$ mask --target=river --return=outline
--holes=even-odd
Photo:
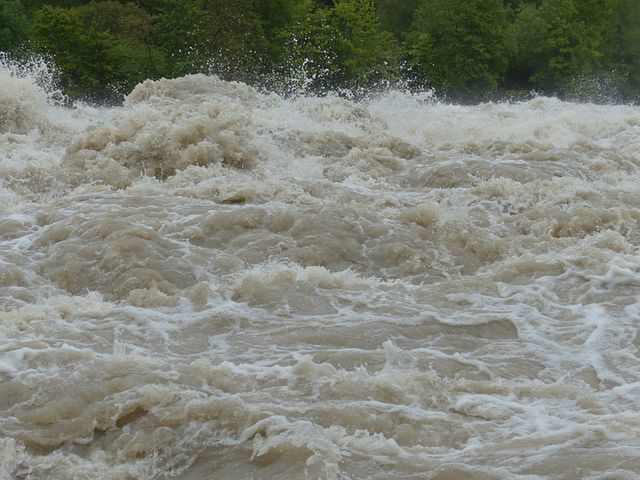
[[[510,479],[637,479],[640,475],[640,112],[639,106],[579,104],[541,97],[521,102],[460,106],[438,101],[430,95],[392,91],[358,102],[335,96],[286,98],[203,75],[142,83],[117,107],[65,106],[31,74],[17,74],[0,68],[0,480],[295,479]]]

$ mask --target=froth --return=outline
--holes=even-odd
[[[36,128],[43,130],[51,127],[49,114],[52,106],[58,104],[64,100],[64,95],[56,88],[55,71],[50,64],[42,58],[34,57],[19,61],[14,59],[0,51],[0,82],[3,88],[0,92],[0,134],[7,133],[25,134]]]
[[[0,134],[14,133],[25,134],[36,128],[47,128],[48,120],[43,116],[43,111],[48,108],[48,100],[46,92],[40,87],[28,79],[16,77],[0,67],[0,81],[2,85],[0,92]]]
[[[129,185],[135,178],[142,174],[164,179],[191,165],[202,166],[219,163],[239,168],[250,168],[256,161],[260,153],[252,141],[255,136],[247,101],[257,96],[248,87],[239,85],[232,89],[228,83],[200,75],[176,80],[147,81],[136,88],[126,99],[125,108],[112,124],[97,127],[78,137],[67,149],[64,163],[68,168],[84,171],[87,178],[81,181],[98,180],[117,187]]]
[[[637,149],[640,114],[636,107],[580,105],[543,97],[528,102],[466,106],[446,105],[428,96],[394,92],[357,102],[330,96],[285,98],[198,74],[178,79],[143,82],[119,108],[48,106],[23,127],[0,133],[0,382],[0,477],[77,478],[301,478],[564,479],[637,477],[640,430],[638,296],[640,228]],[[64,120],[54,127],[41,122],[52,110]]]

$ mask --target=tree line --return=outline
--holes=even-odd
[[[613,96],[617,100],[635,101],[640,95],[640,2],[636,0],[91,0],[1,0],[0,5],[0,50],[18,58],[41,54],[56,63],[62,88],[71,96],[95,99],[115,99],[146,78],[173,77],[201,71],[283,92],[367,91],[387,86],[417,89],[433,88],[439,94],[453,99],[473,101],[522,94],[532,91],[566,97]]]

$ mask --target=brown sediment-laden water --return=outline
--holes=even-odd
[[[469,106],[447,105],[428,96],[393,91],[359,102],[333,96],[285,98],[203,75],[142,83],[118,107],[62,106],[29,76],[15,75],[6,68],[0,74],[0,480],[301,479],[636,479],[640,474],[640,107],[566,103],[553,98]]]

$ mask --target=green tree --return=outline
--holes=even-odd
[[[46,6],[69,8],[84,5],[90,2],[92,0],[21,0],[21,2],[24,6],[27,11],[32,12],[40,9]]]
[[[514,39],[514,48],[512,52],[506,77],[506,83],[513,87],[520,87],[531,88],[531,80],[538,69],[543,68],[542,61],[543,44],[547,28],[544,21],[537,8],[534,4],[522,4],[519,9],[514,23],[511,28]]]
[[[28,21],[23,6],[19,0],[3,0],[0,4],[0,51],[11,52],[16,50],[26,40],[26,33],[28,26]]]
[[[259,82],[268,64],[268,44],[261,19],[256,9],[256,0],[203,0],[205,9],[208,13],[208,48],[212,61],[218,73],[231,80],[241,80],[254,83]]]
[[[105,38],[108,47],[105,53],[104,61],[109,63],[110,77],[105,79],[113,87],[127,92],[136,84],[148,78],[154,77],[164,71],[166,62],[163,53],[154,44],[154,30],[151,16],[136,4],[132,3],[124,4],[114,0],[103,0],[76,8],[79,13],[87,31]]]
[[[633,0],[607,0],[606,5],[606,10],[608,14],[606,17],[607,23],[604,33],[602,49],[603,53],[603,69],[614,74],[618,89],[627,96],[636,97],[640,95],[640,2]]]
[[[501,0],[421,0],[410,32],[407,37],[407,50],[413,70],[419,79],[436,88],[451,94],[474,95],[488,90],[493,91],[501,84],[507,65],[509,42],[506,10]]]
[[[165,73],[169,76],[183,75],[190,72],[202,69],[206,65],[207,53],[205,44],[206,40],[207,16],[199,0],[160,0],[157,14],[153,20],[158,33],[157,42],[170,60]]]
[[[433,86],[455,98],[476,99],[503,86],[512,89],[537,89],[545,92],[574,95],[608,88],[632,98],[640,97],[640,3],[636,0],[0,0],[0,51],[22,52],[26,45],[55,59],[66,93],[101,98],[118,96],[143,79],[199,72],[216,73],[227,79],[240,80],[266,87],[323,92],[340,89],[365,89],[386,81],[395,81],[403,70],[419,85]]]
[[[116,97],[128,92],[137,82],[156,74],[158,64],[163,62],[162,53],[151,45],[151,17],[135,5],[106,0],[72,8],[45,6],[34,13],[32,43],[37,51],[51,55],[60,70],[62,84],[72,96],[87,95],[96,99],[102,99]]]
[[[66,9],[61,7],[45,6],[36,12],[33,25],[33,43],[37,51],[51,55],[55,61],[61,73],[61,81],[66,90],[74,96],[88,91],[94,92],[101,87],[101,77],[107,76],[108,72],[104,64],[104,59],[108,46],[106,39],[98,35],[88,35],[83,33],[84,27],[80,13],[76,10]]]
[[[261,20],[263,25],[263,29],[271,39],[275,38],[279,32],[286,29],[303,14],[308,10],[308,3],[303,0],[262,0],[255,2],[255,10]]]
[[[420,0],[379,0],[377,10],[382,30],[392,32],[398,40],[402,40],[403,36],[410,28],[416,10]]]
[[[256,80],[264,70],[265,56],[268,47],[263,28],[263,23],[257,13],[252,0],[162,0],[154,22],[157,28],[159,44],[167,53],[171,60],[170,75],[178,75],[198,71],[212,71],[229,79]]]
[[[320,7],[309,4],[305,18],[293,25],[290,31],[281,32],[287,39],[285,48],[289,53],[293,65],[289,65],[291,69],[304,72],[302,80],[312,91],[325,91],[343,88],[367,87],[384,80],[392,80],[397,77],[400,51],[397,43],[390,32],[381,32],[374,1],[369,0],[335,0],[333,7]]]
[[[593,73],[597,66],[601,55],[599,48],[601,41],[600,26],[596,23],[588,24],[581,15],[573,0],[544,0],[538,9],[532,5],[524,5],[517,16],[514,28],[517,48],[513,61],[513,77],[522,81],[526,75],[528,84],[546,91],[567,92],[574,84],[576,78]]]
[[[261,55],[261,59],[264,63],[264,67],[272,72],[277,69],[279,65],[286,65],[290,59],[289,54],[286,48],[287,44],[288,36],[297,22],[303,21],[310,8],[310,2],[306,0],[255,0],[255,10],[260,19],[266,42],[264,50]]]

